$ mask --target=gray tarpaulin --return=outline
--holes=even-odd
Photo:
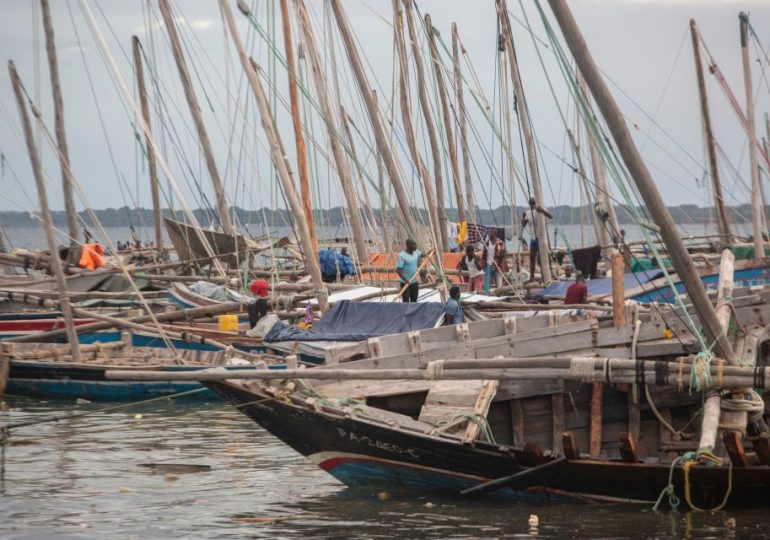
[[[390,302],[386,303],[341,301],[336,303],[309,331],[279,321],[264,338],[264,342],[293,341],[359,341],[374,337],[434,327],[443,315],[445,307],[443,303],[410,303]]]

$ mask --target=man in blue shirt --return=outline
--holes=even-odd
[[[400,284],[403,290],[402,297],[402,302],[417,302],[419,290],[418,271],[420,261],[423,255],[417,248],[416,241],[410,238],[406,240],[405,250],[399,253],[396,265],[396,271],[400,279]]]
[[[450,288],[449,295],[450,297],[446,304],[445,311],[445,325],[462,324],[464,321],[464,317],[462,309],[459,303],[460,299],[460,288],[455,285]]]

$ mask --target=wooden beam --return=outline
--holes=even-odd
[[[636,439],[629,433],[624,433],[626,432],[620,434],[618,439],[620,446],[619,448],[622,461],[629,463],[637,463],[638,461]]]
[[[73,361],[80,362],[80,354],[78,338],[73,321],[72,309],[67,291],[67,286],[61,262],[58,255],[58,247],[54,235],[54,229],[49,207],[42,167],[39,157],[25,100],[21,81],[18,75],[13,61],[9,61],[8,66],[10,77],[15,95],[37,189],[41,215],[43,222],[47,243],[50,254],[50,266],[56,279],[57,288],[61,310],[65,320],[65,328],[67,340],[70,345]]]
[[[183,89],[199,139],[206,164],[214,190],[218,217],[223,231],[228,234],[233,234],[233,228],[231,223],[227,201],[225,196],[223,184],[217,167],[212,146],[204,123],[200,106],[194,88],[193,82],[183,52],[176,26],[175,19],[172,14],[168,0],[158,0],[160,9],[168,34]]]
[[[297,194],[292,178],[292,174],[271,114],[267,98],[260,82],[256,66],[247,56],[228,1],[220,0],[220,5],[240,60],[256,100],[260,113],[261,123],[270,147],[272,159],[276,167],[283,191],[294,217],[298,232],[299,239],[306,257],[306,263],[321,311],[325,312],[328,306],[326,289],[324,287],[318,258],[307,255],[313,253],[311,243],[310,225],[305,218],[302,205]]]
[[[77,213],[74,200],[73,189],[74,182],[72,176],[70,165],[70,159],[64,121],[64,109],[59,76],[57,55],[55,45],[53,24],[48,0],[41,0],[43,23],[46,41],[46,47],[54,106],[55,133],[58,149],[58,160],[60,164],[63,188],[64,203],[70,239],[70,247],[78,244],[78,230]]]
[[[368,254],[364,229],[349,162],[340,143],[340,137],[339,124],[335,115],[324,74],[323,66],[317,48],[317,44],[304,2],[304,0],[295,0],[294,4],[298,18],[299,26],[304,38],[315,84],[316,91],[324,118],[330,146],[350,214],[351,231],[357,260],[361,262],[367,260]],[[344,116],[340,121],[345,122]]]
[[[732,243],[732,234],[730,228],[730,224],[725,205],[720,179],[715,146],[715,139],[711,121],[700,47],[700,39],[695,19],[690,19],[690,27],[700,104],[701,117],[709,164],[709,173],[712,180],[714,201],[716,210],[718,231],[720,235],[724,237],[724,242]]]
[[[297,160],[297,166],[302,204],[310,235],[306,255],[317,259],[317,242],[312,205],[312,198],[310,186],[310,178],[307,157],[307,148],[303,132],[298,91],[296,77],[296,71],[291,33],[291,27],[287,0],[280,0],[283,39],[284,43],[284,50],[286,58],[291,112]]]
[[[443,71],[443,67],[435,40],[435,35],[438,31],[433,27],[430,15],[426,14],[424,19],[434,71],[441,104],[444,127],[450,164],[457,204],[457,220],[461,222],[466,221],[465,200],[463,196],[453,124]]]
[[[552,422],[553,444],[553,451],[559,454],[563,454],[564,450],[562,438],[565,430],[565,418],[564,397],[564,393],[555,393],[551,395]]]
[[[155,151],[149,140],[150,137],[145,133],[145,142],[150,180],[151,196],[153,207],[153,220],[155,235],[155,240],[158,259],[164,259],[163,240],[163,232],[161,218],[161,208]],[[146,91],[140,41],[137,36],[133,36],[132,40],[133,58],[142,113],[143,118],[148,130],[151,129],[151,118],[149,105]]]
[[[671,259],[690,299],[697,311],[705,332],[706,339],[709,343],[716,342],[715,353],[732,364],[736,360],[731,344],[722,331],[704,287],[695,271],[693,262],[680,236],[676,226],[666,206],[648,169],[635,145],[624,116],[606,85],[567,3],[566,0],[549,0],[549,4],[580,70],[615,140],[618,150],[648,209],[654,222],[660,227],[661,234]]]
[[[580,459],[579,451],[576,439],[572,432],[567,431],[562,434],[562,444],[564,451],[564,455],[567,459],[571,461]]]
[[[340,0],[330,0],[331,7],[345,47],[348,58],[365,105],[378,147],[384,163],[399,206],[403,222],[402,224],[408,234],[416,235],[418,230],[410,208],[410,198],[407,194],[403,185],[396,160],[387,138],[380,116],[378,108],[374,102],[361,59],[354,43],[349,25],[341,4]]]
[[[723,440],[724,444],[733,466],[738,467],[747,467],[749,464],[745,451],[741,437],[739,432],[733,431],[725,431],[723,434]]]
[[[459,56],[459,34],[457,29],[457,25],[454,21],[452,24],[452,42],[454,73],[454,80],[458,114],[459,118],[459,136],[462,155],[463,167],[463,174],[465,182],[465,193],[467,204],[467,219],[471,222],[476,222],[476,217],[475,202],[473,192],[473,178],[471,174],[471,161],[467,137],[467,113],[464,102],[463,81]]]
[[[755,102],[752,82],[751,65],[749,54],[749,45],[748,14],[741,12],[739,16],[741,50],[746,104],[746,130],[749,141],[749,162],[752,184],[752,219],[755,255],[755,259],[760,260],[764,257],[762,216],[763,218],[761,188],[759,175],[758,152],[755,124]]]

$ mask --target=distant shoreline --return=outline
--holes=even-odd
[[[103,226],[118,227],[152,223],[152,211],[148,209],[133,210],[126,207],[95,210],[96,217]],[[715,222],[715,210],[711,207],[700,207],[693,204],[668,207],[676,224],[708,224]],[[263,224],[265,218],[269,224],[281,225],[290,222],[290,211],[269,209],[249,210],[233,208],[241,223]],[[591,224],[593,209],[588,206],[581,207],[561,205],[549,208],[556,222],[564,224]],[[40,222],[28,212],[12,211],[0,211],[0,227],[38,227]],[[494,210],[478,209],[478,222],[487,224],[492,223],[510,223],[511,219],[510,207],[500,206]],[[317,222],[329,226],[338,226],[346,222],[343,209],[338,206],[330,209],[314,210]],[[731,222],[736,223],[751,221],[751,207],[749,203],[736,206],[728,206],[727,211]],[[208,210],[197,209],[192,211],[197,219],[204,227],[216,222],[215,212]],[[616,211],[620,225],[635,224],[630,214],[625,208],[616,205]],[[67,220],[64,211],[52,211],[52,218],[56,226],[66,226]],[[457,221],[457,211],[453,208],[447,208],[446,212],[448,220]],[[80,216],[84,223],[94,227],[89,213],[80,212]],[[516,215],[520,217],[526,208],[517,206]],[[171,217],[173,212],[164,208],[163,217]],[[374,208],[375,218],[379,220],[379,209]],[[183,220],[181,212],[176,211],[177,218]],[[417,210],[427,219],[424,209]]]

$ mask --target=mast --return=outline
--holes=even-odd
[[[426,28],[431,56],[441,103],[443,119],[452,175],[455,190],[458,213],[458,221],[462,222],[466,221],[465,202],[463,195],[456,147],[446,87],[442,70],[443,66],[440,61],[439,52],[435,40],[435,34],[439,31],[433,27],[430,15],[426,14],[424,18]]]
[[[689,297],[699,316],[700,322],[704,329],[707,342],[715,343],[717,355],[734,365],[736,361],[733,349],[726,335],[722,331],[720,323],[703,285],[695,271],[693,263],[677,231],[672,218],[636,146],[625,122],[625,118],[606,85],[571,12],[565,0],[548,0],[551,8],[580,71],[593,95],[599,109],[604,117],[626,166],[638,189],[653,220],[660,228],[660,232],[669,254]]]
[[[762,201],[758,162],[754,112],[754,99],[748,45],[748,15],[742,11],[739,15],[742,60],[746,100],[746,128],[749,139],[749,152],[752,186],[752,213],[755,259],[764,259],[762,216]]]
[[[368,114],[378,147],[381,154],[398,202],[403,221],[403,226],[408,234],[416,235],[418,231],[410,209],[410,200],[405,191],[394,155],[388,143],[384,129],[366,77],[362,63],[352,38],[351,32],[339,0],[330,0],[331,5],[346,51],[349,60]]]
[[[309,250],[306,255],[317,259],[317,240],[314,222],[307,156],[307,149],[302,129],[300,106],[297,86],[295,65],[287,0],[280,0],[280,5],[282,17],[282,28],[287,66],[291,114],[295,139],[300,190],[305,216],[309,226],[310,232]]]
[[[233,234],[233,228],[231,224],[227,203],[222,182],[215,162],[213,150],[202,116],[201,110],[194,90],[187,63],[184,57],[175,22],[170,10],[168,0],[158,0],[160,9],[169,37],[173,53],[185,95],[199,138],[207,167],[215,193],[217,210],[222,229],[227,234]]]
[[[515,101],[519,120],[524,137],[533,192],[537,207],[544,208],[537,158],[536,148],[529,118],[529,114],[520,74],[505,0],[497,0],[498,13],[501,24],[501,32],[506,42],[513,86],[516,97]],[[542,212],[534,212],[535,229],[539,245],[539,254],[543,283],[548,284],[552,278],[550,265],[549,240],[546,228],[545,217]]]
[[[71,247],[78,243],[78,230],[77,215],[73,193],[73,179],[71,175],[70,161],[64,121],[63,101],[59,77],[57,56],[54,38],[54,32],[50,10],[49,0],[41,0],[43,23],[46,40],[46,46],[54,105],[55,132],[57,144],[59,148],[59,160],[63,185],[64,203],[66,213]]]
[[[613,202],[610,197],[609,185],[603,160],[599,151],[598,144],[590,130],[586,129],[586,137],[588,142],[591,167],[595,185],[595,198],[600,208],[607,212],[611,230],[618,234],[620,230]],[[578,72],[578,81],[580,90],[585,100],[587,109],[593,117],[593,112],[590,101],[590,97],[585,86],[585,82]],[[599,242],[603,245],[607,245],[606,229],[600,225],[604,233]],[[592,214],[596,215],[595,210]]]
[[[274,120],[270,112],[269,104],[259,79],[256,66],[247,56],[232,13],[228,0],[220,0],[220,5],[233,42],[237,50],[239,58],[255,97],[260,112],[261,122],[270,146],[272,160],[276,167],[283,191],[297,224],[298,236],[305,255],[305,262],[310,272],[311,279],[321,312],[327,310],[327,294],[323,284],[318,257],[310,256],[312,250],[309,244],[311,240],[309,224],[306,218],[292,178],[292,173],[278,134],[275,128]]]
[[[30,121],[23,94],[22,85],[13,62],[9,61],[8,68],[18,107],[27,146],[38,193],[41,214],[45,230],[50,256],[50,267],[53,271],[59,293],[60,308],[64,317],[67,341],[70,345],[73,362],[80,363],[81,359],[78,338],[73,321],[73,316],[63,270],[54,234],[54,229],[49,208],[42,168],[36,146]]]
[[[418,84],[418,96],[425,123],[432,155],[433,167],[433,175],[435,183],[435,197],[436,223],[433,227],[438,227],[438,234],[435,235],[437,239],[440,238],[439,253],[449,248],[449,243],[446,222],[445,202],[443,176],[443,163],[441,159],[441,152],[426,87],[422,58],[412,13],[412,0],[402,0],[405,9],[404,16],[406,20]]]
[[[438,218],[437,200],[433,190],[433,182],[418,150],[411,115],[411,107],[409,99],[409,81],[408,60],[403,31],[403,20],[401,15],[400,0],[393,0],[395,44],[399,63],[399,91],[401,115],[407,144],[414,163],[418,170],[425,192],[426,204],[430,222],[435,232],[442,224]],[[443,238],[440,234],[435,236],[436,240],[443,244]]]
[[[339,141],[339,132],[337,120],[324,76],[323,66],[318,53],[316,41],[303,0],[295,0],[294,4],[298,18],[298,24],[303,37],[310,60],[311,69],[322,112],[325,119],[324,124],[326,128],[332,153],[340,179],[350,215],[350,220],[354,244],[358,261],[366,261],[368,256],[366,237],[361,217],[360,206],[356,194],[349,162]],[[245,6],[244,2],[239,2],[239,7]]]
[[[153,146],[149,141],[148,133],[145,133],[145,142],[150,180],[151,194],[153,209],[153,220],[155,232],[155,239],[158,259],[164,258],[162,225],[161,220],[161,212],[157,171],[156,158]],[[151,129],[151,121],[150,110],[146,91],[142,60],[141,55],[141,45],[137,36],[132,37],[133,56],[136,73],[137,83],[143,119],[148,129]]]
[[[463,93],[463,81],[461,71],[459,56],[459,37],[457,29],[457,25],[454,21],[452,24],[452,41],[454,72],[454,80],[456,96],[459,113],[459,132],[460,144],[462,155],[466,197],[467,203],[467,219],[472,222],[475,221],[475,216],[476,210],[473,192],[473,181],[470,168],[471,163],[467,138],[467,123],[466,112]]]
[[[390,226],[390,213],[386,203],[387,199],[385,188],[384,177],[383,162],[381,154],[378,148],[376,148],[376,158],[378,185],[380,207],[380,216],[382,224],[383,238],[383,242],[385,246],[385,251],[389,252],[395,245],[390,236],[391,227]],[[373,91],[373,98],[377,107],[379,107],[377,100],[377,94]],[[398,231],[392,229],[396,236]]]
[[[717,220],[718,232],[722,241],[729,243],[733,242],[719,175],[715,143],[709,107],[702,62],[698,29],[694,19],[690,19],[690,27],[694,57],[700,103],[701,117],[709,163],[709,171],[712,179]]]

